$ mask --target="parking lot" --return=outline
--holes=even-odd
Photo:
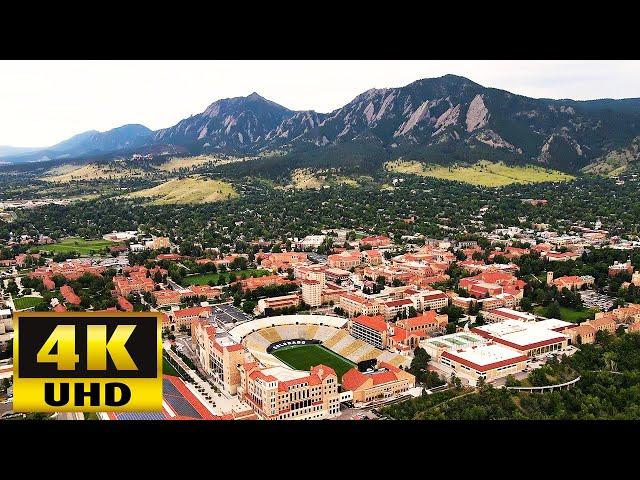
[[[225,325],[230,324],[236,325],[253,319],[252,316],[245,313],[241,310],[230,304],[221,304],[212,306],[212,315],[216,321]]]
[[[347,408],[342,410],[340,415],[331,420],[375,420],[379,418],[376,414],[369,410],[356,409],[352,408]]]
[[[597,308],[603,311],[610,311],[613,307],[614,299],[607,295],[599,293],[593,290],[589,290],[585,291],[581,291],[580,294],[582,300],[585,306],[589,308]]]
[[[312,252],[308,252],[307,255],[309,259],[317,263],[326,263],[327,261],[327,256]]]

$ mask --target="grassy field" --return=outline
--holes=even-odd
[[[85,165],[80,165],[64,164],[48,171],[42,178],[43,180],[56,183],[66,183],[75,180],[85,180],[129,178],[135,176],[142,176],[146,173],[141,169],[120,167],[114,168],[104,165],[89,164]]]
[[[180,377],[180,375],[177,371],[167,360],[163,355],[163,373],[164,375],[168,375]]]
[[[216,164],[221,161],[215,157],[206,155],[198,155],[200,156],[186,157],[173,157],[168,161],[157,167],[160,170],[168,172],[172,172],[182,168],[190,169],[194,167],[199,167],[208,164]]]
[[[328,366],[334,369],[338,377],[338,381],[341,381],[342,375],[355,366],[355,364],[324,347],[320,345],[309,344],[311,345],[304,345],[281,348],[271,353],[276,357],[291,367],[298,370],[308,371],[314,366],[321,364]]]
[[[578,311],[573,309],[561,306],[560,309],[560,320],[575,323],[580,323],[586,320],[594,318],[596,313],[600,310],[596,309],[590,309],[586,308],[582,310]],[[534,313],[538,315],[545,316],[546,314],[546,307],[539,306],[534,308]]]
[[[368,176],[350,177],[338,174],[333,170],[295,169],[291,175],[291,183],[285,186],[281,186],[278,188],[311,189],[319,189],[325,186],[338,185],[347,185],[353,187],[358,187],[361,183],[373,180]]]
[[[262,276],[271,274],[271,272],[263,269],[248,269],[245,270],[221,273],[210,273],[198,274],[184,277],[183,283],[187,285],[204,285],[209,283],[209,281],[213,281],[217,286],[220,276],[225,276],[225,283],[229,283],[229,274],[234,273],[237,278],[248,278],[254,274],[257,276]]]
[[[312,171],[308,169],[297,169],[292,172],[291,177],[291,186],[296,189],[319,189],[324,185],[324,181],[320,178]]]
[[[14,303],[16,310],[20,310],[29,308],[34,307],[38,305],[43,302],[43,299],[38,297],[22,297],[20,298],[14,298]]]
[[[102,239],[87,240],[77,237],[69,237],[57,243],[43,246],[40,249],[56,253],[62,253],[77,252],[86,255],[92,251],[94,252],[103,251],[105,247],[118,245],[117,243]]]
[[[568,181],[576,177],[558,171],[530,165],[524,166],[508,166],[503,163],[494,163],[482,161],[470,166],[446,166],[431,164],[426,164],[414,161],[397,161],[386,162],[385,167],[388,171],[407,174],[412,174],[446,180],[459,181],[476,185],[491,187],[498,187],[516,183],[534,183]]]
[[[215,180],[210,180],[203,177],[194,176],[178,179],[173,179],[151,188],[131,193],[127,196],[134,198],[151,198],[153,204],[195,204],[221,201],[238,196],[237,192],[232,185],[226,182]]]

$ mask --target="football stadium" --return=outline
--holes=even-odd
[[[333,368],[339,377],[360,362],[374,359],[396,366],[406,363],[407,358],[375,347],[350,335],[346,329],[347,319],[323,315],[284,315],[259,319],[243,323],[230,330],[229,334],[237,341],[243,344],[248,351],[265,366],[285,366],[293,369],[309,371],[312,366],[322,364]]]

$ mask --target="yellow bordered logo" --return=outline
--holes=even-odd
[[[162,411],[162,361],[161,314],[154,312],[64,312],[22,312],[14,314],[14,410],[20,412],[33,412]]]

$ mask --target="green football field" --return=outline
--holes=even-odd
[[[314,366],[321,364],[328,366],[334,369],[338,377],[338,381],[341,381],[342,375],[355,366],[355,364],[324,347],[320,345],[311,344],[287,347],[284,347],[270,353],[292,368],[299,370],[308,371]]]

